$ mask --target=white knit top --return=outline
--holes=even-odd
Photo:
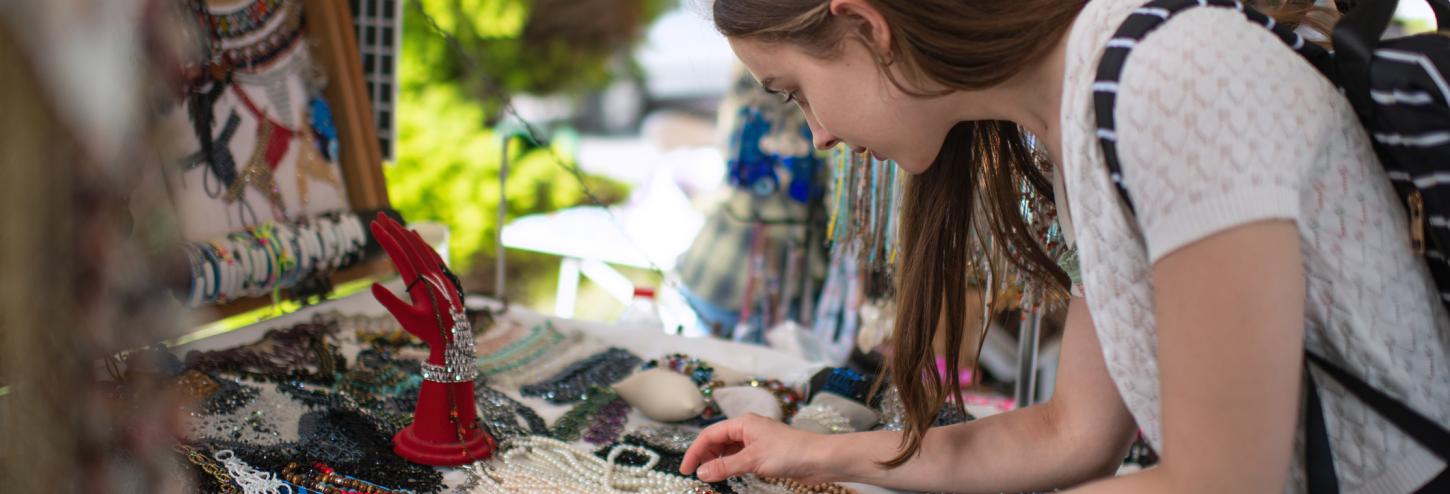
[[[1198,8],[1179,14],[1136,46],[1121,77],[1116,114],[1121,167],[1138,212],[1131,220],[1111,184],[1096,137],[1090,86],[1104,45],[1120,23],[1142,0],[1091,0],[1074,23],[1068,42],[1062,113],[1061,187],[1066,193],[1063,218],[1077,238],[1085,294],[1110,373],[1126,405],[1155,448],[1163,445],[1151,263],[1179,248],[1232,227],[1267,219],[1294,219],[1299,230],[1307,287],[1305,339],[1308,347],[1440,423],[1450,423],[1450,325],[1425,265],[1410,250],[1406,216],[1350,106],[1331,84],[1272,34],[1230,9]],[[1322,374],[1316,373],[1343,492],[1409,492],[1434,476],[1444,465]],[[1301,428],[1288,492],[1304,491]]]

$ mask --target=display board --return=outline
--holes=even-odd
[[[365,228],[339,217],[388,209],[377,128],[365,86],[352,15],[345,3],[320,0],[182,0],[195,27],[187,42],[200,55],[185,69],[186,92],[166,114],[170,156],[164,156],[163,178],[174,206],[182,240],[197,245],[215,245],[216,240],[240,235],[265,238],[279,225],[347,225],[356,244],[341,242],[339,233],[321,238],[360,249],[367,243]],[[313,273],[336,284],[388,270],[385,261],[348,254],[346,262],[299,263],[312,271],[282,280],[283,261],[296,262],[307,246],[284,235],[270,246],[274,255],[266,258],[268,286],[251,279],[251,290],[241,290],[231,296],[199,297],[215,286],[217,276],[201,277],[209,269],[194,267],[215,257],[191,251],[194,280],[189,301],[192,306],[219,305],[221,316],[266,305],[270,286],[285,290]],[[300,246],[290,252],[275,243]],[[317,219],[326,214],[332,221]]]

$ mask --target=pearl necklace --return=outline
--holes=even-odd
[[[615,493],[662,494],[697,494],[714,493],[707,485],[694,480],[652,470],[660,459],[658,454],[645,448],[628,445],[616,445],[603,460],[561,441],[543,436],[525,436],[508,441],[507,448],[495,461],[485,464],[477,486],[472,492],[480,494],[512,494],[530,492],[553,492],[573,494]],[[617,465],[618,456],[626,452],[633,452],[649,458],[645,465],[638,466]]]

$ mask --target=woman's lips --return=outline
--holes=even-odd
[[[888,161],[888,159],[877,152],[863,147],[856,147],[851,150],[857,154],[869,154],[877,160],[882,161]]]

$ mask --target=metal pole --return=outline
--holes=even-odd
[[[1024,315],[1019,332],[1019,347],[1017,381],[1014,387],[1014,397],[1017,408],[1021,408],[1032,405],[1036,400],[1036,383],[1038,352],[1040,340],[1040,329],[1043,317],[1043,312],[1041,304],[1041,289],[1030,292],[1024,299]]]
[[[506,219],[507,209],[506,179],[508,175],[509,155],[509,146],[511,139],[511,133],[504,133],[501,142],[501,160],[499,176],[499,194],[498,217],[496,228],[496,263],[495,286],[495,296],[502,303],[505,299],[505,248],[503,242],[503,230]]]

